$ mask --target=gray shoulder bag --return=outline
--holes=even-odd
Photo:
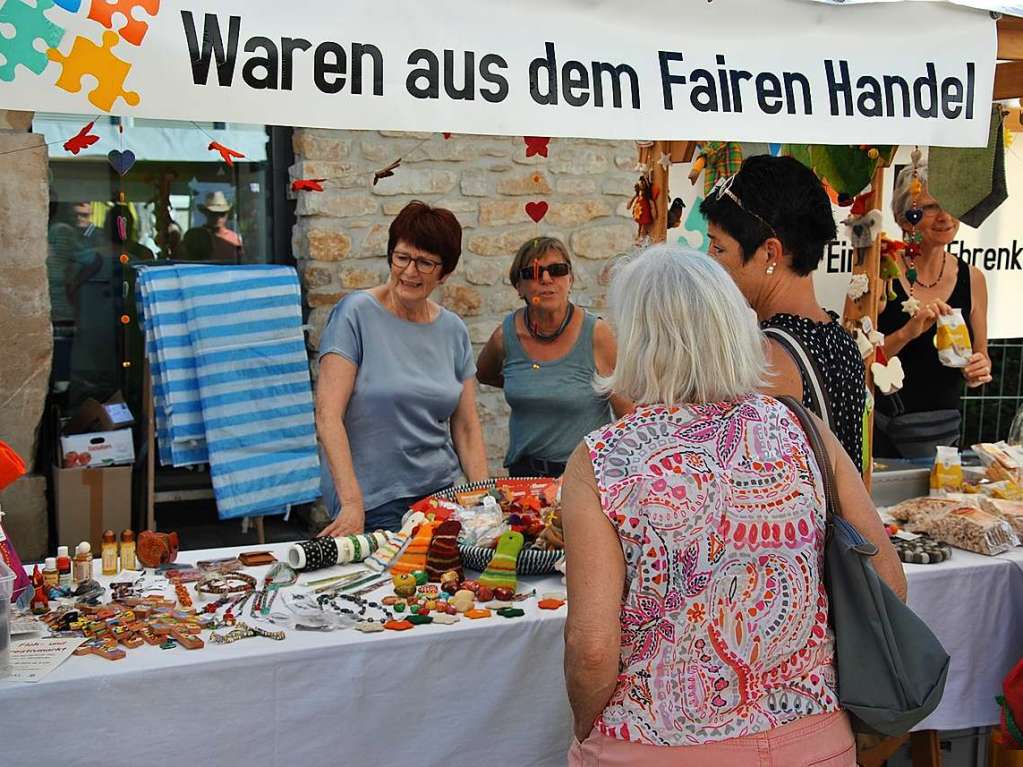
[[[829,600],[829,620],[835,637],[835,659],[840,707],[850,715],[855,731],[895,736],[904,734],[936,709],[943,693],[949,665],[949,656],[926,624],[881,581],[870,560],[879,550],[842,517],[832,465],[818,427],[804,406],[789,396],[779,399],[794,413],[806,434],[822,474],[826,499],[826,538],[824,560],[824,578]]]

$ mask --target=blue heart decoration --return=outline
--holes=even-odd
[[[71,13],[77,13],[81,6],[81,0],[54,0],[55,5]]]
[[[122,152],[118,150],[113,150],[107,154],[110,165],[119,175],[124,176],[129,172],[136,162],[136,155],[130,150],[126,150]]]
[[[919,208],[911,208],[905,211],[905,219],[912,225],[916,225],[923,219],[923,210]]]

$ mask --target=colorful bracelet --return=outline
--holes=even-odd
[[[253,591],[256,585],[256,580],[253,576],[239,572],[222,573],[210,574],[197,583],[195,588],[198,593],[209,594],[230,594],[245,593]]]

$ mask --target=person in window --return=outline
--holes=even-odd
[[[632,405],[618,396],[597,396],[592,385],[595,373],[609,375],[613,368],[616,351],[615,339],[606,323],[583,309],[578,310],[569,298],[574,279],[568,248],[557,238],[538,237],[525,242],[514,257],[508,277],[526,306],[507,315],[479,354],[477,378],[482,383],[502,388],[510,408],[509,445],[504,463],[511,476],[561,476],[570,453],[583,435],[611,421],[614,414],[623,415]]]
[[[854,767],[856,749],[848,718],[839,703],[823,569],[826,507],[822,470],[798,419],[785,404],[758,392],[768,369],[763,337],[740,292],[722,268],[704,254],[663,244],[648,250],[616,272],[609,293],[612,323],[621,342],[613,375],[600,386],[635,400],[636,410],[613,425],[590,433],[571,455],[563,480],[562,505],[568,599],[564,667],[576,738],[569,753],[569,765],[712,767]],[[878,575],[904,600],[907,586],[902,566],[856,468],[833,434],[819,425],[845,518],[879,549],[873,560]]]
[[[862,438],[865,397],[864,365],[859,349],[834,312],[823,310],[815,294],[812,275],[819,265],[827,243],[835,238],[836,229],[829,197],[815,174],[793,158],[766,156],[747,157],[737,174],[720,181],[699,207],[708,222],[709,254],[725,268],[746,298],[769,336],[769,360],[772,371],[765,392],[775,395],[792,395],[817,414],[825,410],[816,400],[811,374],[772,333],[774,328],[798,343],[820,375],[820,386],[826,396],[831,427],[857,467],[862,467]]]
[[[906,212],[915,205],[923,214],[916,228],[922,238],[916,258],[899,253],[900,276],[892,283],[896,298],[886,303],[878,318],[878,328],[885,336],[884,351],[889,358],[898,355],[905,372],[904,387],[893,397],[878,396],[875,415],[874,454],[881,457],[898,458],[933,457],[936,444],[953,445],[959,440],[962,386],[977,387],[992,381],[991,362],[987,352],[987,290],[983,272],[949,254],[945,249],[955,240],[960,222],[944,210],[927,189],[928,169],[926,163],[917,166],[920,194],[913,195],[913,167],[904,168],[897,177],[892,202],[894,218],[908,235],[915,227],[906,219]],[[952,308],[959,308],[969,330],[973,353],[964,369],[942,366],[934,344],[937,317],[951,312]],[[920,305],[911,316],[903,306],[912,298]],[[913,283],[907,279],[912,269]]]
[[[185,233],[182,244],[185,259],[227,264],[241,264],[244,256],[243,245],[240,235],[228,227],[228,220],[232,206],[222,191],[216,191],[207,195],[204,202],[197,207],[206,219],[202,227],[194,227]]]
[[[387,252],[390,275],[385,285],[347,295],[333,309],[319,341],[319,376],[316,389],[316,424],[321,447],[321,488],[325,505],[334,520],[322,534],[340,536],[378,529],[396,530],[410,505],[425,496],[455,484],[462,472],[471,483],[488,477],[482,432],[476,409],[475,370],[469,333],[462,319],[429,299],[456,267],[461,253],[462,228],[452,212],[414,200],[402,209],[390,225]]]

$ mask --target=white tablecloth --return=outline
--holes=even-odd
[[[0,683],[0,763],[5,767],[37,767],[68,763],[83,767],[131,764],[180,766],[183,762],[224,766],[371,765],[413,764],[475,767],[493,762],[520,767],[564,765],[571,729],[562,671],[564,611],[544,612],[529,600],[524,618],[466,621],[453,626],[423,626],[408,632],[365,635],[350,630],[326,634],[292,631],[284,642],[253,638],[225,646],[209,644],[201,651],[144,647],[128,651],[128,658],[113,663],[94,657],[72,657],[42,682],[31,684]],[[945,700],[923,728],[954,729],[993,724],[998,716],[993,699],[1007,670],[1023,655],[1023,548],[994,559],[955,551],[951,562],[933,566],[907,566],[911,604],[933,628],[953,657]],[[559,578],[529,580],[539,593],[562,590]],[[237,549],[182,553],[183,562],[225,555]],[[284,546],[270,547],[283,556]]]

